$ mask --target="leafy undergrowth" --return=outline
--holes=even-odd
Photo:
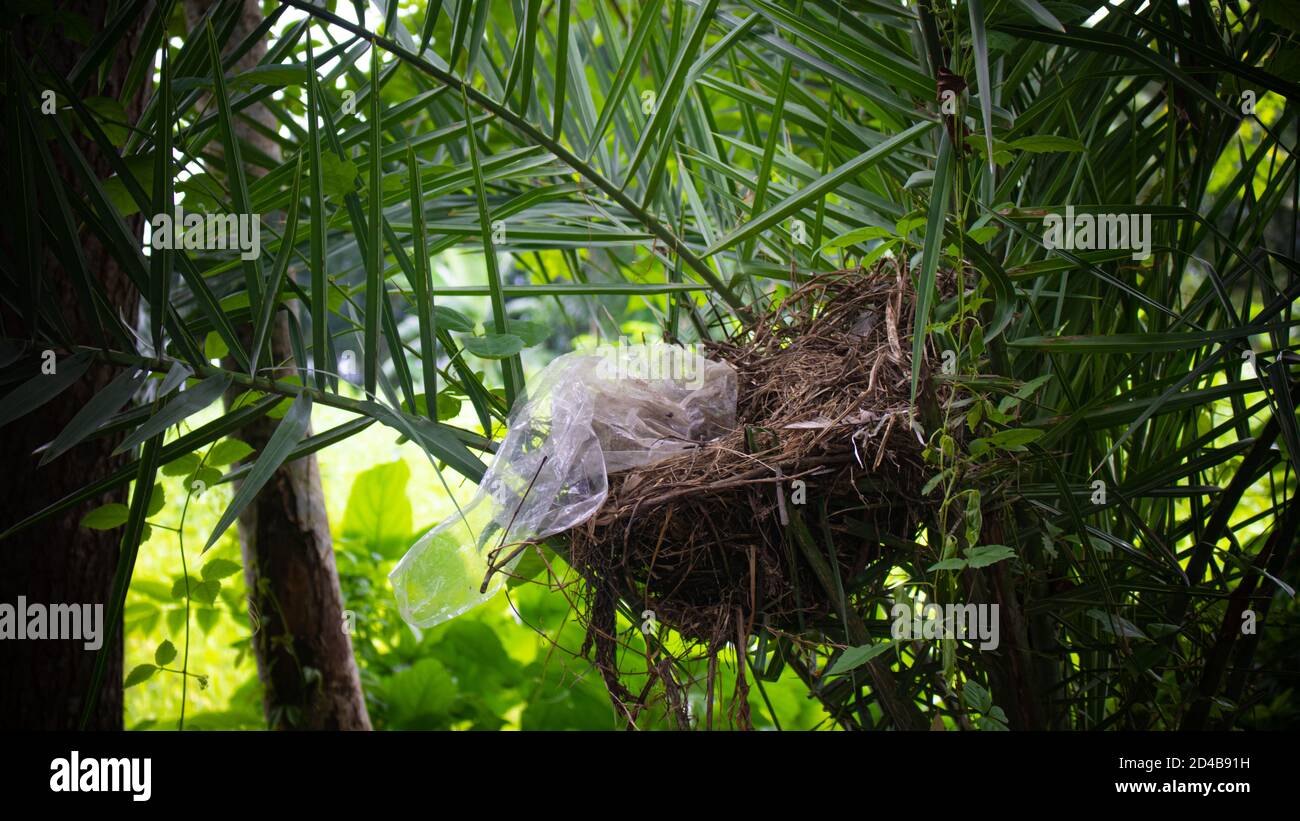
[[[421,451],[412,445],[397,445],[391,431],[374,427],[318,455],[344,598],[370,716],[376,729],[610,729],[620,726],[601,682],[587,661],[575,657],[584,636],[563,596],[535,583],[514,588],[474,611],[431,630],[417,631],[400,621],[386,575],[418,534],[455,508]],[[185,659],[185,598],[177,533],[164,529],[182,523],[186,476],[163,476],[164,504],[151,521],[157,524],[140,552],[126,610],[126,668],[142,680],[126,689],[126,726],[135,729],[175,729],[180,719],[183,674],[188,677],[184,729],[263,729],[266,725],[249,637],[258,616],[248,613],[236,530],[232,527],[206,555],[199,551],[230,497],[229,485],[218,485],[193,498],[184,516],[186,566],[192,579],[188,663]],[[770,709],[755,690],[750,703],[755,726],[781,728],[814,728],[827,716],[793,675],[765,686]],[[345,413],[318,408],[314,422],[318,430],[347,420]],[[474,489],[467,485],[451,488],[463,503]],[[734,658],[719,674],[734,677]]]

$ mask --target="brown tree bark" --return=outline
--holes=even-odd
[[[83,514],[108,502],[126,503],[126,489],[118,489],[20,532],[0,543],[0,603],[15,605],[21,595],[31,604],[102,604],[106,616],[118,557],[121,530],[97,531],[77,527]],[[0,531],[118,467],[125,457],[111,456],[120,435],[86,441],[40,469],[34,450],[54,438],[86,402],[116,375],[116,368],[97,364],[70,388],[38,410],[0,430],[0,460],[5,490],[0,496]],[[76,729],[98,652],[86,649],[80,640],[0,640],[0,729]],[[14,17],[9,19],[16,55],[30,66],[46,67],[66,77],[86,47],[47,23]],[[84,314],[72,288],[70,276],[46,243],[42,269],[43,302],[55,301],[74,341],[96,345],[92,318]],[[130,322],[138,315],[139,294],[123,269],[91,234],[83,231],[80,244],[90,271],[99,280],[111,305]],[[122,630],[106,646],[110,657],[90,729],[122,729],[123,719]],[[77,90],[88,96],[120,97],[144,17],[125,34],[122,45],[106,66],[102,86]],[[15,209],[49,207],[9,201],[5,207],[10,216],[0,227],[0,245],[9,261],[23,258],[15,253],[25,228]],[[6,299],[0,306],[0,336],[31,342],[38,336]],[[110,177],[110,167],[92,140],[78,136],[77,145],[99,179]],[[111,5],[104,0],[84,0],[76,9],[97,31]],[[49,143],[57,173],[78,191],[82,189],[69,158]],[[0,186],[11,195],[19,190],[16,162],[0,163]],[[0,151],[5,158],[17,157],[16,134],[2,133]],[[123,106],[132,121],[139,113],[144,97],[143,89]],[[133,233],[143,230],[139,215],[127,221]],[[5,279],[11,297],[24,285]],[[39,372],[28,359],[22,378]],[[58,113],[71,132],[76,133],[65,113]],[[26,270],[11,272],[26,281]],[[50,346],[37,342],[35,353]]]
[[[238,527],[251,610],[258,615],[253,642],[268,724],[275,729],[371,729],[349,635],[344,629],[342,599],[317,461],[313,454],[282,466],[240,517]],[[271,357],[277,379],[296,373],[285,312],[278,313],[271,336]],[[281,157],[278,144],[236,118],[237,139],[276,161]],[[255,0],[244,0],[242,16],[226,46],[232,49],[262,22],[261,5]],[[279,421],[265,417],[240,431],[239,437],[260,453]],[[240,58],[235,71],[253,68],[266,54],[266,43],[259,42]],[[256,104],[242,113],[273,129],[276,121],[264,107]],[[192,25],[205,12],[211,0],[186,0],[186,14]],[[248,164],[245,174],[258,177],[266,170]],[[245,327],[241,334],[245,347],[251,347],[251,329]]]

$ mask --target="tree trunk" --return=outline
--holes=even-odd
[[[121,487],[7,538],[0,546],[0,603],[15,606],[20,595],[30,604],[98,604],[107,613],[123,530],[97,531],[77,527],[83,514],[105,503],[128,501]],[[84,441],[41,469],[33,450],[53,439],[90,398],[116,376],[116,368],[96,364],[79,381],[42,408],[6,426],[0,434],[0,463],[4,470],[5,493],[0,496],[1,530],[120,466],[125,458],[111,455],[121,435]],[[0,640],[0,729],[64,730],[77,728],[98,652],[86,649],[82,640]],[[67,38],[63,27],[10,19],[17,57],[33,67],[42,61],[65,78],[86,47]],[[126,273],[90,232],[82,231],[81,246],[89,270],[101,284],[110,304],[131,323],[136,319],[140,296]],[[62,266],[45,241],[40,287],[54,295],[73,341],[96,345],[93,318],[84,314],[70,282],[73,275]],[[118,623],[113,640],[105,645],[110,658],[89,729],[122,729],[123,721],[122,629]],[[87,95],[119,98],[144,19],[125,33],[122,46],[105,67],[102,87],[76,90]],[[24,258],[16,253],[25,229],[9,204],[11,217],[0,224],[0,245],[9,261]],[[32,341],[38,334],[7,303],[0,303],[3,337]],[[16,134],[3,132],[3,191],[18,192]],[[111,176],[108,163],[90,138],[76,137],[77,146],[100,179]],[[75,9],[96,29],[103,23],[110,4],[102,0],[85,0]],[[68,158],[50,142],[56,172],[79,192],[82,188]],[[143,89],[123,105],[130,121],[139,114],[144,97]],[[135,235],[143,229],[138,215],[126,221]],[[24,202],[16,207],[49,209],[51,203]],[[66,110],[56,115],[76,134]],[[36,342],[35,354],[48,346]],[[23,378],[39,372],[32,366]],[[25,279],[27,271],[12,272]]]
[[[268,723],[276,729],[371,729],[349,636],[344,625],[342,600],[317,462],[313,454],[281,466],[240,517],[238,527],[251,610],[259,616],[253,641]],[[276,363],[287,363],[275,371],[278,379],[294,370],[284,313],[279,314],[272,337],[272,354]],[[279,421],[265,417],[242,429],[239,437],[261,452]]]
[[[279,729],[367,729],[371,727],[349,636],[344,627],[341,594],[316,457],[311,455],[282,466],[240,517],[238,527],[251,610],[258,618],[253,642],[260,680],[264,688],[264,707],[269,726]],[[270,357],[278,379],[295,372],[286,314],[281,311],[273,325]],[[236,118],[236,138],[274,160],[280,160],[279,145]],[[245,0],[241,18],[226,46],[233,48],[262,22],[261,5],[255,0]],[[260,453],[279,421],[265,417],[241,430],[239,437]],[[265,56],[266,44],[260,41],[242,56],[234,70],[239,72],[253,67]],[[242,114],[275,129],[275,120],[262,105],[247,108]],[[187,0],[186,13],[192,25],[205,12],[210,0]],[[251,328],[240,333],[246,347],[251,347]],[[265,171],[248,165],[244,173],[257,177]]]

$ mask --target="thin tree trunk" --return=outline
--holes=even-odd
[[[283,465],[240,516],[238,527],[251,609],[258,614],[258,626],[253,641],[268,723],[276,729],[371,729],[349,635],[344,628],[343,606],[318,466],[314,454]],[[281,379],[294,369],[284,313],[277,318],[271,349],[276,363],[288,363],[275,374]],[[264,418],[242,429],[238,436],[259,451],[266,445],[279,420]]]
[[[259,616],[253,643],[268,724],[276,729],[371,729],[350,639],[344,628],[342,599],[316,457],[311,455],[282,466],[240,517],[238,528],[251,610]],[[271,355],[277,379],[296,372],[285,312],[277,314],[271,337]],[[236,138],[273,160],[280,161],[279,145],[236,117]],[[244,0],[242,16],[226,46],[235,47],[263,21],[260,2]],[[241,430],[239,437],[261,452],[279,421],[265,417]],[[266,44],[260,41],[241,57],[234,71],[253,68],[265,56]],[[242,113],[275,130],[275,119],[259,103]],[[192,25],[206,11],[210,0],[186,0],[186,14]],[[240,335],[246,347],[251,347],[251,329],[245,327]],[[266,170],[249,165],[244,172],[253,178]]]
[[[20,595],[30,604],[99,604],[107,614],[122,530],[98,531],[77,527],[84,513],[107,502],[126,502],[126,489],[119,488],[11,536],[0,545],[0,602],[15,606]],[[4,465],[4,493],[0,495],[0,530],[117,468],[125,458],[111,455],[121,436],[110,436],[84,442],[40,469],[33,451],[54,438],[85,403],[117,374],[113,366],[95,365],[69,389],[37,411],[0,430],[0,465]],[[0,640],[0,729],[76,729],[98,653],[79,640]],[[13,27],[15,52],[29,65],[42,61],[65,77],[86,47],[67,38],[63,28],[39,23]],[[119,264],[89,232],[81,232],[81,247],[89,270],[100,282],[110,304],[130,323],[136,319],[140,296]],[[45,242],[41,287],[56,295],[60,313],[73,339],[83,344],[97,344],[93,318],[84,314],[71,284],[71,276]],[[91,729],[121,729],[123,724],[122,632],[120,623],[107,647],[109,665],[88,725]],[[104,71],[102,88],[77,90],[88,95],[119,98],[145,16],[133,25]],[[0,244],[9,260],[23,259],[15,251],[25,229],[12,208],[48,208],[50,203],[10,203],[6,205],[11,215],[0,227]],[[32,341],[36,330],[6,304],[0,304],[0,336]],[[78,136],[77,146],[100,179],[110,176],[110,167],[92,140]],[[76,8],[94,28],[103,22],[110,4],[101,0],[86,0]],[[83,189],[69,159],[51,143],[56,172],[79,191]],[[3,191],[18,192],[16,164],[3,164]],[[3,133],[0,148],[6,158],[15,158],[17,134]],[[143,89],[124,105],[129,120],[137,116],[144,98]],[[127,221],[134,234],[143,230],[139,215]],[[5,289],[26,287],[8,282]],[[23,377],[37,375],[32,366]],[[28,271],[13,272],[25,280]],[[51,116],[69,117],[65,111]]]

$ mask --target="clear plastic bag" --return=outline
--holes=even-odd
[[[492,551],[498,549],[498,563],[522,544],[568,530],[593,516],[607,497],[609,473],[647,465],[716,438],[734,427],[738,383],[733,367],[686,348],[656,343],[612,346],[562,355],[551,362],[529,385],[527,396],[519,398],[508,419],[508,432],[473,498],[456,516],[442,522],[417,541],[389,575],[402,617],[414,626],[429,627],[452,618],[493,597],[504,583],[504,573],[495,573],[486,591],[479,593]],[[518,555],[502,567],[507,573],[518,560]]]

